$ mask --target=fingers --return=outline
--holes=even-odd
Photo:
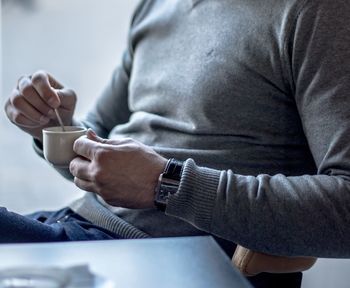
[[[96,154],[96,151],[100,148],[100,144],[103,144],[108,143],[109,139],[104,139],[98,136],[97,135],[90,127],[87,132],[86,137],[81,137],[75,141],[73,148],[73,149],[77,154],[82,156],[92,161]]]
[[[39,127],[44,124],[39,122],[31,120],[12,106],[10,101],[9,99],[5,105],[5,111],[10,121],[19,126],[29,128],[35,128]]]
[[[71,173],[74,177],[74,182],[77,187],[83,190],[90,192],[97,192],[97,188],[96,183],[89,172],[91,162],[81,157],[75,157],[71,162],[69,168]]]
[[[42,73],[47,76],[49,82],[51,87],[55,89],[63,89],[64,87],[61,83],[54,78],[50,73],[44,71],[40,71],[35,73]]]
[[[53,108],[60,108],[63,112],[65,123],[70,123],[72,115],[74,111],[76,100],[76,96],[74,91],[65,88],[49,74],[42,71],[34,73],[31,77],[25,76],[21,77],[18,81],[17,86],[13,91],[5,105],[5,110],[7,115],[11,122],[21,127],[34,128],[42,126],[49,123],[50,119],[55,120],[56,116]]]
[[[90,128],[89,128],[86,135],[88,139],[101,143],[107,143],[108,140],[106,139],[104,139],[100,137]]]
[[[91,181],[93,180],[91,176],[90,169],[90,164],[91,162],[81,157],[75,157],[71,162],[69,168],[70,171],[73,176],[82,180]]]
[[[22,80],[19,87],[19,90],[16,89],[15,92],[17,92],[17,95],[14,95],[14,97],[23,98],[37,111],[39,111],[42,115],[53,117],[54,115],[52,108],[44,102],[42,98],[40,96],[29,83],[24,84],[23,82],[26,80]],[[13,103],[15,107],[17,106]]]
[[[90,160],[93,160],[95,156],[97,150],[101,144],[88,138],[84,136],[83,136],[79,138],[74,142],[73,149],[77,154],[86,158]]]
[[[75,185],[79,188],[85,191],[92,192],[96,192],[97,189],[96,188],[95,184],[92,182],[88,181],[75,177],[74,180]]]
[[[35,79],[37,79],[38,75],[31,79],[26,76],[19,78],[17,88],[13,90],[8,103],[6,109],[7,114],[11,121],[18,125],[27,127],[31,127],[43,125],[49,122],[50,119],[54,119],[55,115],[54,111],[50,105],[45,100],[45,96],[39,93],[34,84],[32,80],[39,81]],[[31,119],[31,123],[23,118]]]
[[[38,92],[32,84],[32,83],[29,77],[22,77],[18,83],[18,87],[14,90],[18,93],[13,97],[24,98],[34,107],[44,115],[48,116],[51,110],[52,110],[51,114],[53,114],[50,116],[54,116],[54,114],[51,106],[46,103],[43,98]],[[17,105],[13,105],[17,108],[21,108],[15,106]]]
[[[31,82],[32,86],[36,91],[37,93],[48,106],[52,108],[56,108],[60,107],[62,109],[73,110],[76,102],[76,95],[74,91],[70,89],[65,88],[56,80],[49,74],[46,72],[40,71],[33,74],[31,78]]]
[[[62,85],[57,82],[54,78],[47,73],[42,71],[37,71],[39,72],[34,73],[31,78],[31,82],[33,87],[47,104],[51,107],[54,108],[58,108],[60,105],[60,99],[57,94],[55,90],[56,89],[62,89],[63,87]]]
[[[19,90],[15,89],[12,93],[10,97],[10,101],[13,107],[30,119],[37,122],[48,122],[49,118],[54,115],[50,112],[51,109],[45,105],[40,98],[34,95],[35,91],[31,91],[24,94],[27,96],[23,96]]]

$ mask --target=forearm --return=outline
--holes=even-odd
[[[349,218],[350,196],[350,183],[347,177],[339,175],[322,175],[287,177],[281,174],[272,176],[266,175],[260,175],[256,177],[238,175],[230,171],[222,171],[198,167],[192,160],[188,160],[185,165],[179,192],[171,197],[166,211],[168,215],[181,218],[202,230],[240,244],[253,250],[274,254],[297,256],[302,255],[324,257],[349,257],[348,248],[350,236]]]

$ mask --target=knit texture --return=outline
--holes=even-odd
[[[188,221],[194,225],[210,232],[211,228],[213,210],[216,198],[220,175],[220,171],[196,166],[192,159],[188,159],[184,164],[182,179],[178,192],[170,197],[166,212],[169,215],[173,215]]]
[[[350,235],[350,51],[350,2],[338,0],[202,0],[145,0],[140,3],[132,20],[127,47],[121,63],[101,96],[83,121],[84,125],[91,127],[101,136],[110,138],[131,137],[153,148],[164,157],[186,160],[184,175],[178,193],[172,196],[165,214],[155,209],[130,209],[109,206],[100,199],[96,198],[102,205],[90,207],[99,210],[102,206],[124,221],[153,237],[195,235],[210,233],[240,244],[245,247],[265,253],[298,256],[349,257]],[[109,220],[105,213],[96,213],[89,219],[104,226]]]
[[[150,236],[124,221],[112,213],[107,209],[102,206],[96,199],[96,195],[91,193],[87,193],[83,199],[77,200],[70,205],[70,208],[75,212],[83,217],[88,220],[99,226],[115,233],[121,237],[126,239],[130,239],[149,238]]]

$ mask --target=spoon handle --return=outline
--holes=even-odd
[[[54,109],[56,115],[59,123],[61,127],[63,132],[65,131],[64,125],[62,120],[57,109]]]

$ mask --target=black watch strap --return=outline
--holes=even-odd
[[[173,158],[172,158],[168,160],[167,164],[163,173],[163,176],[175,180],[180,181],[182,172],[183,162],[180,161]]]

